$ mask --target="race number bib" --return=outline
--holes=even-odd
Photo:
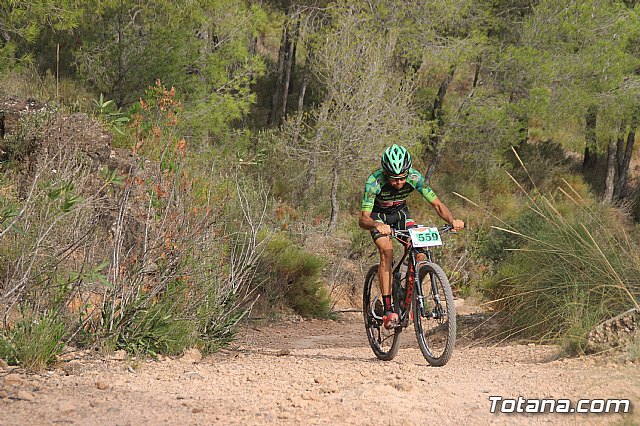
[[[439,234],[437,227],[417,227],[409,230],[412,242],[414,247],[423,247],[438,246],[442,245],[442,241]]]

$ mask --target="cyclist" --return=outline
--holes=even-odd
[[[378,274],[384,309],[383,322],[385,328],[390,329],[399,325],[399,319],[393,308],[391,292],[393,255],[393,246],[389,236],[392,228],[404,230],[417,226],[410,216],[405,199],[416,189],[432,205],[438,215],[457,230],[464,228],[464,222],[455,218],[447,207],[426,184],[423,175],[412,167],[411,156],[405,147],[394,145],[385,149],[381,159],[381,167],[372,173],[366,181],[359,221],[359,227],[370,231],[373,239],[379,251],[380,259]],[[420,254],[418,260],[424,259],[424,254]]]

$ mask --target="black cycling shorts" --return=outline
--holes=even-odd
[[[391,226],[392,229],[397,230],[406,230],[417,226],[414,220],[410,216],[408,208],[406,206],[394,213],[389,214],[373,212],[371,214],[371,218],[375,221],[381,222]],[[374,241],[383,236],[375,228],[371,231],[371,235]]]

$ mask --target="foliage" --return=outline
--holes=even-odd
[[[209,133],[217,138],[227,135],[231,123],[244,117],[256,98],[249,88],[264,71],[263,60],[251,50],[251,39],[264,23],[266,16],[262,9],[243,0],[220,0],[197,2],[184,0],[177,2],[158,2],[147,4],[134,1],[109,1],[89,2],[92,13],[85,16],[80,29],[85,41],[75,54],[78,71],[99,91],[113,98],[118,107],[130,106],[157,79],[179,86],[185,101],[186,112],[183,121],[193,135],[203,136]]]
[[[123,349],[129,353],[142,355],[147,354],[153,356],[160,354],[178,355],[186,348],[192,347],[195,342],[195,323],[178,316],[182,313],[173,304],[170,297],[177,295],[173,293],[164,295],[148,307],[145,307],[145,299],[143,294],[136,303],[118,307],[125,310],[113,319],[108,316],[117,310],[110,309],[107,304],[103,312],[104,317],[102,321],[106,324],[111,324],[113,334],[107,339],[113,341],[114,349]]]
[[[325,318],[330,315],[331,303],[327,292],[319,278],[320,273],[323,263],[320,258],[298,247],[283,233],[274,235],[268,242],[265,251],[270,254],[264,257],[259,264],[257,278],[261,281],[265,281],[262,285],[271,305],[277,302],[283,303],[302,316]]]
[[[218,183],[208,175],[209,165],[191,151],[184,138],[179,136],[178,123],[183,109],[174,89],[167,89],[159,81],[146,94],[132,120],[133,151],[154,159],[146,179],[129,177],[130,188],[144,198],[148,208],[145,230],[146,240],[137,242],[125,253],[119,268],[114,268],[113,289],[107,292],[107,305],[103,307],[103,319],[95,325],[97,334],[113,340],[115,346],[130,351],[148,353],[177,353],[194,344],[206,351],[214,351],[234,337],[234,325],[248,312],[252,302],[250,286],[254,262],[261,256],[255,238],[239,239],[225,229],[226,223],[213,221],[211,217],[228,217],[229,222],[240,219],[237,214],[244,214],[243,223],[256,225],[254,234],[260,226],[259,218],[254,223],[252,214],[265,214],[258,209],[253,213],[249,210],[260,193],[246,194],[243,183],[237,182],[238,200],[231,200],[231,194],[216,189]],[[127,234],[128,224],[120,221],[118,233]],[[120,202],[129,203],[126,191]],[[114,247],[114,252],[119,253],[120,247]]]
[[[93,105],[97,116],[105,120],[112,128],[115,131],[121,135],[125,134],[120,128],[131,120],[123,113],[121,108],[115,108],[114,100],[106,100],[102,93],[98,99],[93,99]]]
[[[629,119],[636,107],[635,102],[640,87],[634,70],[638,68],[639,60],[636,43],[640,28],[636,11],[621,2],[602,2],[595,0],[574,0],[565,4],[549,1],[540,2],[523,25],[523,46],[515,49],[521,60],[529,62],[537,72],[529,74],[531,99],[526,101],[533,117],[544,122],[547,133],[553,137],[565,130],[568,121],[585,116],[590,108],[597,108],[600,146],[606,146],[610,136],[615,135],[622,119]],[[583,139],[576,137],[566,143],[574,149],[577,141]]]
[[[63,345],[62,339],[65,332],[65,326],[61,320],[58,312],[52,311],[39,316],[28,312],[14,325],[4,331],[0,336],[0,358],[5,359],[10,365],[19,365],[29,370],[37,371],[53,364],[57,356],[62,353]]]
[[[553,196],[529,194],[529,203],[515,222],[495,228],[509,236],[494,241],[487,252],[490,256],[498,253],[497,247],[502,246],[514,252],[503,256],[504,261],[499,265],[488,289],[497,308],[508,313],[508,327],[504,334],[517,334],[544,341],[561,342],[571,354],[584,350],[588,333],[599,322],[614,316],[632,306],[636,306],[640,291],[640,265],[638,261],[639,247],[627,236],[625,219],[618,210],[582,197],[568,185]]]
[[[513,110],[504,99],[495,98],[493,99],[472,99],[465,107],[465,114],[460,116],[456,117],[456,126],[447,130],[446,136],[450,139],[451,148],[458,150],[462,161],[471,166],[473,170],[491,170],[500,166],[505,160],[505,155],[509,152],[509,148],[514,145],[522,139],[521,124],[514,116]]]
[[[77,68],[81,76],[85,77],[99,92],[104,93],[113,98],[118,106],[125,106],[141,95],[142,91],[157,78],[165,80],[175,80],[190,60],[189,53],[190,44],[186,38],[186,32],[178,29],[184,21],[170,17],[181,17],[177,12],[177,8],[184,5],[168,2],[159,2],[148,4],[129,1],[87,1],[87,12],[83,17],[79,31],[83,36],[84,42],[76,53]]]
[[[24,160],[33,153],[37,146],[37,140],[41,137],[45,126],[55,114],[55,108],[44,108],[24,115],[19,119],[17,128],[15,132],[0,139],[0,161],[7,167],[15,166],[16,163]]]
[[[54,1],[50,0],[19,0],[17,1],[9,1],[0,3],[0,71],[4,71],[8,67],[19,61],[29,61],[33,58],[29,54],[21,55],[19,51],[23,44],[34,43],[42,29],[49,27],[58,31],[68,30],[77,27],[81,12],[78,7],[78,3],[71,0]]]
[[[238,179],[234,183],[212,178],[207,156],[194,155],[177,130],[182,104],[174,99],[175,93],[158,82],[140,103],[140,109],[126,132],[132,136],[131,147],[144,157],[127,174],[104,167],[93,173],[91,161],[82,150],[69,144],[63,149],[52,144],[46,152],[40,151],[20,196],[5,189],[10,196],[0,198],[0,252],[5,260],[0,270],[0,312],[5,319],[11,314],[11,306],[20,301],[29,301],[35,316],[55,309],[68,331],[69,341],[86,346],[121,348],[131,352],[152,354],[165,353],[176,354],[196,344],[206,351],[216,350],[234,337],[236,324],[248,313],[254,299],[250,286],[261,249],[256,237],[267,206],[261,186]],[[236,234],[237,223],[254,227],[252,232]],[[33,138],[36,145],[53,143],[40,136]],[[224,221],[211,220],[223,216]]]

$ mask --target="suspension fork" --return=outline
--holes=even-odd
[[[441,301],[436,281],[436,278],[434,274],[429,274],[433,297],[435,304],[435,312],[429,313],[428,317],[439,317],[441,309]],[[415,262],[414,273],[414,283],[419,283],[419,270],[423,263],[432,263],[432,253],[429,249],[425,251],[427,261]],[[422,287],[419,284],[416,288],[416,298],[418,303],[420,315],[424,317],[428,315],[425,313],[424,298]]]
[[[425,313],[424,304],[424,296],[422,288],[422,285],[416,285],[416,300],[418,304],[420,315],[424,317]],[[419,278],[419,271],[422,262],[417,262],[415,259],[415,253],[414,256],[414,283],[420,283]],[[429,262],[431,257],[429,252],[427,252],[427,259]]]

